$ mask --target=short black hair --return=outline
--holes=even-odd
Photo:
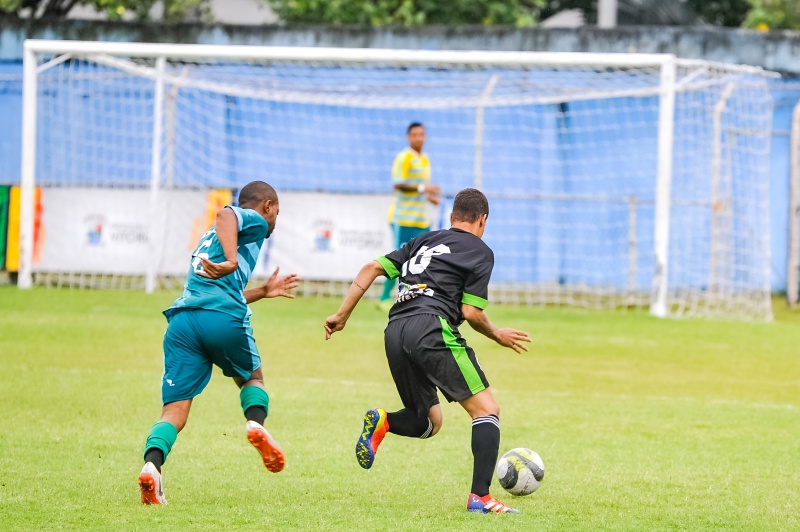
[[[473,188],[468,188],[460,191],[456,196],[454,200],[452,212],[454,220],[470,223],[476,222],[481,216],[489,214],[489,205],[488,200],[482,192]]]
[[[238,203],[241,207],[258,203],[267,200],[278,201],[278,197],[274,188],[265,182],[261,181],[252,181],[243,187],[239,193]]]
[[[411,130],[417,127],[425,128],[424,127],[424,125],[420,122],[412,122],[407,128],[407,134],[410,134]]]

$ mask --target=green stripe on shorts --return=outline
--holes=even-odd
[[[485,389],[485,387],[466,350],[458,341],[448,323],[441,317],[439,317],[442,327],[443,338],[446,346],[450,349],[471,392],[475,394]]]

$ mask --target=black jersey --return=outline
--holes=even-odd
[[[377,260],[385,269],[390,279],[401,278],[397,299],[389,314],[390,321],[400,318],[424,313],[439,315],[455,326],[464,321],[461,309],[462,302],[483,310],[487,304],[489,282],[494,263],[494,253],[480,238],[464,230],[452,228],[450,229],[430,232],[413,239],[402,247]]]

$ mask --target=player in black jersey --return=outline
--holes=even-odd
[[[493,252],[482,240],[489,212],[488,200],[477,189],[464,189],[456,196],[451,217],[452,228],[425,234],[411,240],[404,246],[364,266],[349,289],[338,312],[325,320],[326,340],[342,329],[365,292],[379,275],[386,275],[389,279],[400,278],[400,291],[389,315],[389,323],[385,331],[385,349],[390,369],[404,408],[390,413],[380,408],[369,410],[365,416],[363,429],[356,446],[356,456],[363,469],[371,468],[378,447],[387,432],[408,437],[428,438],[436,434],[442,425],[442,414],[437,393],[437,387],[449,401],[458,401],[472,418],[472,449],[474,460],[472,487],[467,506],[468,511],[507,513],[519,512],[490,497],[489,489],[500,442],[499,408],[474,352],[460,335],[457,326],[466,320],[474,330],[517,352],[527,351],[525,344],[531,340],[525,332],[494,326],[483,311],[487,304],[489,282],[494,262]]]

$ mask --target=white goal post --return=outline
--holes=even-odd
[[[688,316],[771,320],[767,154],[772,110],[765,79],[773,75],[758,68],[682,59],[666,54],[614,54],[263,47],[26,40],[24,66],[19,287],[30,288],[33,284],[157,288],[161,279],[179,274],[169,261],[187,252],[171,235],[171,227],[191,227],[192,212],[204,209],[207,190],[235,190],[253,178],[274,183],[282,198],[284,222],[270,243],[272,256],[294,261],[301,235],[288,226],[306,223],[302,213],[290,213],[283,199],[316,214],[346,196],[353,206],[347,214],[332,208],[309,226],[316,260],[323,264],[332,248],[352,245],[349,257],[381,239],[342,228],[343,220],[388,191],[392,156],[404,146],[404,124],[421,119],[427,127],[434,180],[450,195],[471,185],[485,191],[493,207],[486,239],[497,255],[492,300],[528,304],[564,304],[598,308],[645,306],[656,316]],[[344,278],[321,268],[305,275],[322,294]],[[146,220],[146,226],[118,221],[110,240],[103,208]],[[69,217],[74,231],[87,231],[92,249],[66,244]],[[116,263],[104,269],[85,257],[101,257],[117,252]],[[36,244],[37,200],[45,229]],[[140,245],[138,254],[121,249],[121,244]],[[82,196],[97,212],[79,208]],[[331,272],[347,258],[331,258]],[[373,225],[388,231],[383,215]]]
[[[787,302],[790,308],[797,308],[800,285],[798,279],[800,272],[800,101],[794,107],[791,120],[790,141],[790,172],[789,195],[788,230],[787,269],[786,286]]]

